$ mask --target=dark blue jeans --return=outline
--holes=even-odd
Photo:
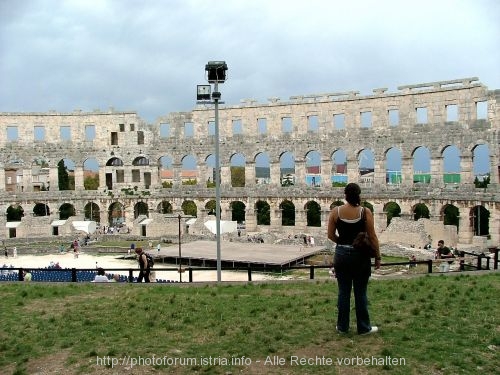
[[[150,269],[148,268],[144,269],[141,269],[137,280],[138,283],[142,283],[143,280],[143,278],[145,283],[149,283],[150,281]]]
[[[367,289],[368,281],[371,274],[371,260],[368,254],[355,250],[352,246],[342,245],[337,245],[335,250],[334,263],[335,272],[338,284],[338,310],[337,329],[342,332],[348,332],[350,319],[350,303],[351,291],[354,286],[355,307],[357,326],[357,333],[362,334],[371,330],[368,308]]]

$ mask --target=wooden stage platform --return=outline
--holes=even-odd
[[[294,265],[303,264],[306,259],[311,256],[322,252],[324,248],[320,246],[314,247],[308,247],[293,245],[276,245],[263,243],[241,242],[229,242],[223,241],[220,246],[221,250],[221,262],[224,267],[241,268],[250,266],[255,267],[278,269],[288,268]],[[217,245],[216,241],[195,241],[181,244],[181,257],[183,265],[204,267],[208,267],[216,265],[217,259]],[[178,264],[179,258],[179,248],[178,244],[174,244],[167,247],[162,247],[159,253],[156,249],[148,251],[155,259],[155,264],[167,263],[174,264]]]

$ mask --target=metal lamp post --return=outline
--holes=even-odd
[[[182,262],[181,243],[181,223],[182,215],[180,214],[179,213],[177,217],[178,219],[178,240],[179,260],[179,279],[181,283],[182,281]]]
[[[225,82],[226,78],[227,64],[223,61],[209,61],[205,67],[208,82],[214,84],[214,92],[210,95],[211,85],[198,85],[197,90],[197,102],[203,104],[210,103],[208,104],[214,103],[215,107],[215,172],[216,206],[216,231],[217,253],[217,281],[221,282],[221,232],[220,223],[221,203],[220,180],[220,162],[219,139],[219,118],[218,107],[221,94],[218,90],[218,84]],[[214,102],[210,101],[211,98]]]

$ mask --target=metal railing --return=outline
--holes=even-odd
[[[490,264],[493,263],[493,269],[498,270],[500,248],[489,249],[494,254],[493,261],[489,255],[481,254],[476,254],[463,251],[459,251],[459,257],[443,259],[415,260],[410,260],[406,262],[396,262],[382,263],[380,267],[403,266],[410,268],[420,264],[427,264],[427,274],[433,273],[434,266],[443,262],[459,261],[459,270],[451,272],[459,272],[467,270],[490,270]],[[32,274],[32,281],[59,282],[87,282],[92,281],[97,271],[95,268],[90,269],[64,268],[29,268]],[[287,272],[297,270],[308,270],[310,280],[314,280],[316,275],[316,270],[327,269],[331,269],[332,265],[315,265],[293,266],[280,269],[275,269],[271,273],[269,268],[252,266],[238,268],[230,267],[223,267],[222,271],[243,271],[247,273],[247,281],[252,281],[252,277],[253,273],[270,273],[278,275]],[[25,268],[0,268],[0,281],[23,281]],[[139,273],[139,268],[110,268],[106,270],[107,275],[112,275],[114,271],[125,272],[129,275],[121,277],[129,283],[135,282],[134,272]],[[216,271],[218,267],[188,267],[180,270],[188,275],[188,283],[197,282],[194,279],[194,271]],[[154,268],[153,271],[172,271],[179,272],[179,268],[177,267]],[[175,280],[158,279],[157,283],[180,283]],[[465,262],[469,259],[469,263]]]

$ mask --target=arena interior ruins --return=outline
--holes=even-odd
[[[400,86],[395,93],[380,87],[367,96],[355,91],[293,96],[288,99],[270,98],[266,104],[248,98],[237,105],[225,104],[219,110],[221,181],[221,220],[239,222],[238,228],[246,232],[271,232],[291,236],[304,233],[324,238],[327,218],[332,206],[343,200],[343,184],[355,181],[362,186],[363,200],[373,209],[377,229],[382,242],[398,241],[423,246],[427,240],[414,226],[422,225],[432,238],[444,236],[448,243],[500,242],[499,154],[500,90],[491,90],[474,78]],[[135,111],[97,110],[89,112],[0,113],[0,186],[2,217],[0,221],[2,239],[70,236],[82,222],[92,221],[143,237],[158,237],[177,234],[177,216],[182,214],[182,230],[191,234],[206,233],[205,221],[214,219],[215,124],[213,105],[198,104],[192,111],[170,113],[147,125]],[[388,215],[392,216],[397,230],[387,229]],[[419,225],[408,219],[427,216]]]

